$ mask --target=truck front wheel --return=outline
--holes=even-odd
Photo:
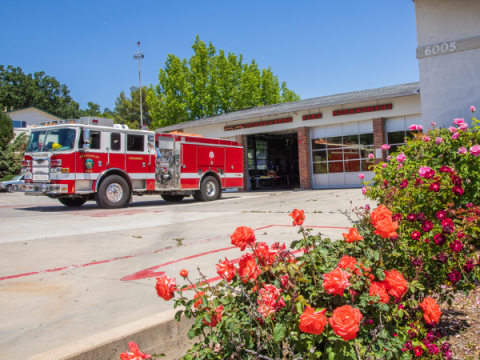
[[[124,206],[128,199],[130,195],[129,187],[126,180],[122,177],[118,175],[111,175],[102,181],[99,187],[98,192],[94,194],[94,198],[98,205],[103,208],[109,209],[116,208],[120,208]]]
[[[83,205],[87,200],[88,199],[80,198],[60,198],[58,199],[60,203],[68,207],[79,207]]]
[[[221,189],[216,178],[212,176],[208,176],[202,181],[200,189],[201,198],[205,201],[212,201],[218,199],[221,191]]]

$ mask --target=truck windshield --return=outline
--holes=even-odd
[[[31,132],[27,147],[27,152],[54,151],[65,151],[72,150],[74,147],[76,135],[76,130],[74,129],[65,128],[61,129],[41,130]]]

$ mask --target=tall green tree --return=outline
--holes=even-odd
[[[194,53],[189,60],[181,60],[173,54],[168,55],[165,68],[159,70],[159,84],[150,88],[147,102],[150,106],[150,112],[153,127],[161,127],[183,122],[222,114],[241,109],[284,102],[299,100],[300,98],[296,93],[288,88],[285,82],[280,85],[278,78],[270,68],[261,70],[254,60],[249,64],[244,64],[242,55],[238,56],[232,53],[225,54],[224,50],[217,51],[211,42],[208,46],[197,36],[192,48]]]
[[[116,123],[128,125],[131,129],[139,129],[140,125],[140,94],[139,87],[132,86],[130,89],[130,97],[127,96],[123,90],[115,101],[115,108],[111,114]],[[152,121],[150,114],[150,106],[147,100],[149,92],[148,87],[144,86],[142,88],[142,102],[143,124],[149,126]],[[103,114],[108,114],[107,109],[106,109]]]
[[[10,142],[14,137],[15,135],[13,130],[13,126],[11,118],[5,113],[4,112],[0,112],[0,149],[4,149]]]

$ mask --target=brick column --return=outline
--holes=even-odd
[[[247,142],[246,135],[235,135],[235,140],[238,144],[238,145],[243,147],[243,153],[244,151],[243,158],[243,185],[244,183],[243,189],[239,188],[239,191],[248,191],[248,183],[249,179],[248,172],[247,148]]]
[[[384,118],[374,118],[372,119],[373,123],[374,146],[375,149],[380,149],[383,144],[386,144],[385,120]],[[382,158],[377,158],[375,159],[376,164],[377,164],[383,161],[386,161],[387,153],[386,149],[382,152]]]
[[[311,173],[310,136],[310,132],[309,127],[297,127],[298,141],[298,147],[299,167],[300,183],[300,187],[304,189],[312,189]]]

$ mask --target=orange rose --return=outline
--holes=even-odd
[[[359,234],[358,230],[354,228],[350,228],[349,231],[349,233],[342,233],[346,242],[349,243],[350,243],[357,241],[365,239]]]
[[[358,308],[353,308],[349,305],[345,305],[337,308],[334,310],[331,318],[329,318],[329,322],[333,329],[336,335],[340,336],[343,340],[348,341],[356,338],[357,332],[359,331],[359,327],[360,321],[363,317]]]
[[[256,247],[255,252],[257,255],[261,264],[264,266],[268,265],[272,265],[278,253],[277,251],[271,251],[268,246],[265,242],[259,242]]]
[[[223,305],[220,305],[220,306],[216,308],[214,313],[215,314],[211,315],[211,319],[208,323],[204,317],[203,320],[202,320],[205,325],[212,327],[212,328],[216,326],[219,321],[221,321],[222,317],[222,312],[224,309]]]
[[[373,273],[372,275],[370,266],[368,269],[364,267],[362,263],[359,263],[360,268],[363,270],[363,275],[373,281],[374,279]],[[354,270],[354,274],[358,276],[361,276],[362,274],[359,268],[355,268]]]
[[[122,353],[118,356],[120,356],[120,360],[138,360],[151,359],[151,355],[150,354],[146,354],[140,351],[138,345],[134,342],[129,342],[128,346],[129,346],[130,351],[125,351],[125,353]]]
[[[374,282],[372,281],[370,286],[369,289],[369,295],[373,297],[374,296],[378,295],[380,298],[380,302],[387,303],[388,303],[389,299],[389,296],[387,292],[385,284],[381,282]]]
[[[440,317],[442,313],[439,306],[433,298],[429,297],[427,297],[419,305],[422,309],[424,313],[424,318],[425,320],[428,324],[439,323]]]
[[[218,264],[216,264],[217,268],[217,274],[223,278],[228,282],[232,281],[232,280],[235,275],[237,271],[237,269],[234,265],[230,263],[226,257],[225,256],[225,261],[221,262]]]
[[[201,308],[203,304],[203,295],[205,295],[205,292],[201,291],[198,292],[194,294],[194,300],[197,299],[199,300],[195,301],[193,306],[196,308]]]
[[[315,312],[313,308],[307,306],[305,311],[300,317],[300,323],[299,327],[301,331],[307,333],[316,335],[320,335],[323,331],[326,324],[327,324],[327,320],[325,315],[326,309],[316,312]]]
[[[254,232],[251,228],[244,226],[239,226],[231,236],[231,241],[232,245],[234,245],[238,247],[240,247],[241,251],[244,251],[247,245],[253,245],[256,239],[255,236]]]
[[[347,269],[353,272],[356,268],[355,266],[357,262],[355,258],[347,255],[344,255],[341,259],[338,265],[339,268],[343,269]]]
[[[305,215],[303,210],[294,209],[292,213],[288,215],[291,216],[293,219],[293,225],[302,225],[305,219]]]
[[[155,287],[157,291],[157,295],[162,298],[166,301],[170,300],[173,296],[173,292],[177,290],[176,285],[176,279],[174,278],[170,278],[166,275],[162,275],[162,276],[156,278],[157,282],[156,286]]]
[[[248,253],[243,255],[240,259],[239,264],[239,268],[238,273],[244,283],[250,280],[254,280],[258,277],[261,272],[258,267],[257,264],[255,255],[252,253]]]
[[[395,237],[399,235],[395,232],[398,228],[398,222],[392,222],[392,214],[387,208],[381,205],[371,213],[371,221],[372,225],[376,228],[375,234],[379,235],[383,238]]]
[[[186,269],[182,269],[180,272],[180,276],[185,277],[189,276],[188,275],[188,271]]]
[[[402,274],[395,270],[385,271],[385,280],[384,282],[386,286],[388,293],[396,298],[401,298],[407,292],[408,288],[408,283],[405,279]]]
[[[339,268],[337,268],[331,272],[324,275],[323,287],[328,293],[332,293],[335,295],[343,296],[344,291],[347,287],[351,285],[348,280],[352,276],[348,272],[344,271]]]

